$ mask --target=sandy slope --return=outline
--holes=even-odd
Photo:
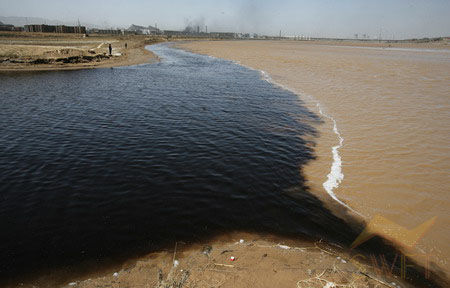
[[[163,41],[158,38],[150,38],[142,36],[100,36],[92,35],[88,37],[66,34],[61,35],[33,33],[7,33],[5,32],[0,34],[0,71],[25,71],[48,70],[66,70],[102,67],[125,66],[151,62],[156,60],[156,57],[150,52],[145,49],[145,45]],[[112,44],[112,56],[109,57],[108,44]],[[41,61],[44,64],[34,64]]]

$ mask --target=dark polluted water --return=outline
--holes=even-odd
[[[0,223],[1,227],[0,258],[0,280],[4,281],[30,274],[62,267],[75,267],[91,260],[99,265],[112,259],[121,259],[173,245],[176,240],[191,242],[229,231],[242,230],[293,236],[324,237],[349,244],[358,235],[352,227],[331,214],[306,188],[300,168],[315,157],[311,145],[305,140],[318,136],[314,126],[320,123],[320,118],[305,108],[297,96],[262,80],[259,73],[227,61],[194,54],[160,44],[149,48],[162,59],[160,63],[111,69],[11,74],[0,75],[1,90],[0,105]]]

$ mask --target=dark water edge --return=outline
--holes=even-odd
[[[0,98],[0,228],[0,283],[13,285],[26,278],[49,273],[62,267],[69,271],[81,271],[171,247],[175,241],[204,242],[217,235],[238,230],[293,238],[324,239],[348,247],[363,228],[354,220],[342,220],[329,211],[307,188],[300,168],[314,158],[313,143],[304,139],[319,136],[316,128],[321,122],[320,117],[308,110],[297,96],[261,80],[258,73],[227,61],[194,54],[156,44],[151,49],[163,59],[160,63],[121,68],[72,71],[21,73],[0,75],[2,94]],[[392,260],[398,251],[382,240],[375,238],[366,243],[359,252],[381,254]],[[418,286],[437,287],[442,281],[435,273],[433,280],[424,279],[421,267],[409,270],[410,281]]]

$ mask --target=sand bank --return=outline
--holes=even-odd
[[[134,65],[156,61],[156,57],[149,51],[144,46],[163,41],[161,38],[153,38],[135,35],[125,36],[112,36],[90,35],[88,38],[81,35],[76,35],[64,34],[60,35],[40,33],[12,33],[4,32],[0,34],[0,71],[35,71],[58,70],[70,70]],[[112,44],[112,55],[109,55],[108,44]]]
[[[61,272],[58,277],[46,275],[32,282],[39,287],[80,287],[84,288],[103,287],[215,287],[394,287],[414,287],[398,276],[394,276],[387,271],[373,265],[368,257],[355,253],[350,253],[341,247],[320,241],[308,241],[292,240],[251,233],[236,232],[220,236],[204,243],[190,244],[179,242],[175,243],[172,248],[159,252],[151,253],[137,259],[130,259],[124,263],[81,275],[67,282],[67,277]],[[29,287],[25,283],[23,287]]]

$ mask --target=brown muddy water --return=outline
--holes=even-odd
[[[297,93],[302,100],[314,111],[321,115],[325,123],[319,127],[321,135],[315,148],[317,159],[304,168],[309,186],[323,199],[328,199],[329,203],[341,201],[359,213],[368,221],[376,215],[380,215],[407,229],[411,229],[436,216],[436,221],[414,248],[405,251],[410,254],[415,254],[417,259],[429,257],[430,267],[438,266],[448,272],[448,257],[450,253],[449,211],[450,129],[450,49],[439,50],[414,48],[353,47],[336,45],[321,45],[290,41],[282,42],[268,41],[189,42],[182,47],[198,52],[232,60],[261,71],[263,77]]]

